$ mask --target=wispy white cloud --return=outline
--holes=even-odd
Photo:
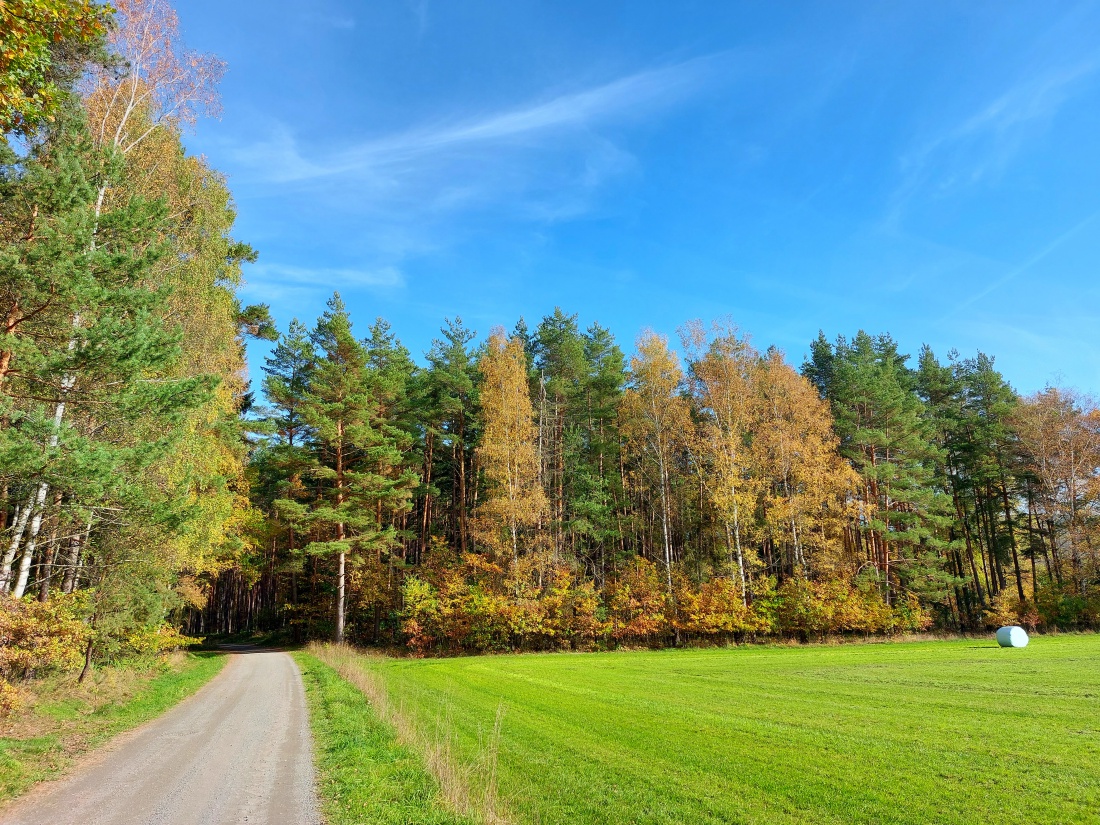
[[[249,268],[248,281],[253,284],[277,282],[284,285],[292,285],[316,287],[321,286],[337,288],[398,288],[404,286],[405,280],[402,271],[394,266],[385,266],[369,269],[314,267],[279,264],[259,263]]]
[[[547,95],[520,105],[457,118],[440,119],[332,148],[316,147],[284,124],[275,124],[261,140],[229,147],[237,188],[252,197],[268,196],[272,205],[293,199],[310,204],[310,218],[325,226],[338,226],[369,263],[365,270],[317,269],[299,266],[301,260],[255,266],[249,278],[282,291],[290,304],[303,284],[379,289],[403,286],[402,271],[411,261],[464,242],[484,226],[512,220],[538,226],[576,219],[598,210],[602,195],[613,182],[639,172],[637,161],[622,137],[624,125],[652,120],[701,94],[730,67],[729,55],[719,54],[630,74],[608,82]]]
[[[931,135],[919,140],[900,159],[901,181],[893,192],[885,224],[892,227],[898,226],[911,202],[918,197],[940,197],[972,185],[995,178],[1002,173],[1031,138],[1042,131],[1064,105],[1100,68],[1100,61],[1090,59],[1071,65],[1058,67],[1026,78],[995,96],[971,114]]]
[[[413,128],[378,137],[316,157],[308,157],[286,127],[279,125],[267,139],[237,148],[235,160],[272,182],[281,184],[349,175],[375,179],[458,153],[507,147],[520,150],[539,149],[569,133],[584,134],[609,121],[641,116],[681,102],[695,94],[724,62],[725,55],[714,55],[637,73],[586,89],[564,93],[510,109],[486,113],[481,116]]]

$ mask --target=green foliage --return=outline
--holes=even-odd
[[[42,123],[50,121],[68,93],[69,87],[83,68],[83,63],[100,49],[113,11],[110,6],[88,0],[5,0],[0,6],[0,132],[30,133]]]
[[[841,451],[864,481],[859,495],[863,506],[860,527],[866,536],[872,562],[882,573],[888,602],[894,590],[918,593],[928,601],[944,601],[958,580],[945,566],[943,551],[950,546],[951,505],[944,491],[934,483],[936,467],[943,460],[927,411],[914,391],[915,377],[905,365],[908,357],[899,353],[895,342],[888,336],[873,338],[861,330],[850,343],[841,336],[833,347],[821,338],[813,344],[811,360],[802,369],[832,406]]]
[[[13,230],[2,239],[0,259],[9,276],[0,288],[9,311],[7,332],[0,341],[4,376],[0,380],[0,454],[14,457],[0,472],[11,501],[35,512],[26,530],[7,547],[0,575],[4,588],[22,596],[36,541],[44,545],[39,529],[44,522],[79,537],[88,573],[110,583],[95,592],[119,594],[125,582],[147,592],[160,586],[135,576],[153,567],[154,553],[135,558],[122,539],[136,528],[148,532],[178,526],[188,507],[169,484],[156,484],[150,469],[172,452],[187,414],[208,399],[212,384],[207,376],[182,376],[171,373],[181,354],[180,329],[161,318],[160,310],[172,290],[149,279],[167,253],[165,204],[136,196],[97,206],[105,187],[119,185],[127,171],[119,156],[91,145],[81,113],[69,110],[53,129],[32,143],[25,158],[8,157],[2,180],[5,225]],[[103,617],[99,605],[90,611]]]

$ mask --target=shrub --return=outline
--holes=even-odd
[[[136,656],[154,656],[177,650],[190,644],[193,640],[180,633],[179,629],[166,623],[153,627],[139,628],[126,637],[123,649],[126,653]]]
[[[752,609],[747,606],[739,584],[730,578],[717,578],[701,584],[697,590],[684,580],[679,581],[677,591],[678,612],[674,623],[676,627],[687,633],[705,636],[730,635],[758,630],[758,620]]]
[[[83,619],[85,604],[83,594],[74,594],[66,596],[59,596],[48,602],[0,596],[0,677],[11,680],[46,671],[71,669],[80,665],[85,645],[90,632]]]
[[[657,636],[666,634],[670,627],[668,616],[668,600],[666,591],[656,566],[643,558],[637,558],[628,564],[616,581],[612,582],[608,589],[607,604],[611,627],[611,635],[617,640],[632,639],[651,640]]]
[[[46,603],[0,595],[0,717],[8,714],[21,705],[20,692],[9,682],[53,670],[71,669],[80,665],[84,648],[90,632],[83,620],[85,606],[83,594],[67,595]]]

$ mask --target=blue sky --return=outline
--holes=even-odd
[[[381,315],[419,358],[447,316],[459,316],[481,334],[524,316],[532,325],[556,306],[611,328],[627,351],[645,326],[671,334],[685,321],[730,316],[762,347],[775,343],[798,365],[814,336],[888,331],[914,356],[924,342],[940,353],[988,351],[1016,389],[1029,393],[1052,381],[1100,391],[1100,4],[1093,2],[614,2],[266,0],[178,0],[187,44],[227,59],[222,119],[204,121],[185,142],[227,175],[239,208],[237,235],[259,249],[260,261],[246,271],[245,301],[268,301],[282,327],[294,316],[312,324],[334,288],[344,296],[361,331]]]

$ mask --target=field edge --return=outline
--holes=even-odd
[[[475,825],[484,820],[452,811],[441,793],[439,784],[428,768],[423,754],[401,742],[394,727],[380,716],[366,692],[331,665],[320,658],[315,650],[291,652],[301,672],[305,689],[315,756],[316,784],[326,825],[358,825],[364,823],[383,825]]]

